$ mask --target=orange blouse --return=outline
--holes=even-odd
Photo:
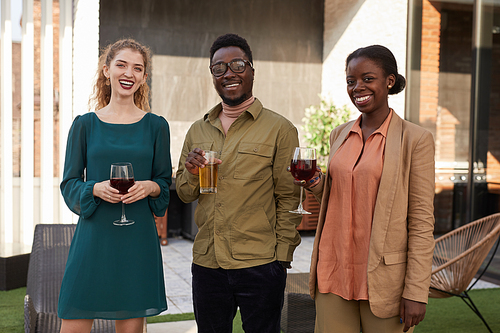
[[[322,293],[333,293],[347,300],[368,300],[367,269],[369,247],[374,208],[383,167],[386,137],[393,110],[388,116],[381,126],[363,143],[363,136],[360,126],[361,116],[357,119],[346,139],[336,152],[330,161],[328,171],[332,180],[324,226],[319,245],[319,255],[317,269],[318,290]]]

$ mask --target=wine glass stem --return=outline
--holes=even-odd
[[[298,208],[297,210],[300,211],[304,210],[303,209],[302,205],[303,195],[303,188],[301,185],[300,190],[300,198]]]
[[[126,222],[127,218],[126,220],[125,211],[125,206],[123,202],[122,203],[122,209],[121,222]]]

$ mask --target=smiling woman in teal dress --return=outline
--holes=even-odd
[[[163,216],[168,205],[172,171],[171,167],[169,126],[165,119],[149,112],[149,90],[146,81],[150,65],[150,50],[133,40],[125,39],[108,46],[101,55],[94,92],[89,104],[97,110],[75,118],[69,133],[61,191],[67,205],[79,218],[69,254],[59,299],[58,314],[62,321],[61,332],[90,332],[93,320],[98,318],[116,320],[116,332],[142,332],[143,317],[156,315],[167,309],[165,292],[161,253],[153,214]],[[111,187],[109,181],[111,164],[117,162],[131,162],[134,168],[135,184],[122,196],[118,190]],[[115,226],[112,222],[121,216],[121,202],[126,203],[126,216],[136,222],[132,226]]]

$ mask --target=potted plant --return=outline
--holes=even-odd
[[[351,113],[350,109],[345,105],[341,108],[335,106],[331,98],[328,98],[320,96],[320,106],[311,106],[305,109],[305,116],[302,120],[304,124],[301,129],[304,131],[304,137],[308,147],[316,149],[317,155],[317,165],[321,167],[322,171],[325,172],[329,153],[329,140],[331,131],[336,127],[350,120]]]
[[[316,148],[317,160],[317,164],[323,172],[326,172],[330,146],[329,144],[330,134],[334,128],[348,121],[351,116],[351,110],[345,105],[342,107],[336,107],[331,98],[320,96],[320,105],[314,105],[306,108],[304,117],[302,120],[304,124],[301,129],[304,131],[304,137],[307,147]],[[316,228],[319,212],[319,204],[311,193],[306,191],[306,198],[303,204],[305,209],[311,212],[311,215],[304,215],[301,223],[297,230],[313,230]]]

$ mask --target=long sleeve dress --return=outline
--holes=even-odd
[[[63,319],[125,319],[155,315],[167,309],[161,251],[153,214],[163,217],[168,205],[172,171],[170,153],[170,137],[169,126],[164,118],[148,113],[138,122],[130,124],[112,124],[101,121],[93,111],[84,115],[76,117],[69,132],[63,178],[60,187],[66,204],[79,218],[70,249],[58,304],[58,316]],[[152,180],[160,186],[161,192],[158,198],[146,198],[124,206],[127,218],[134,220],[135,224],[127,226],[116,226],[112,223],[121,217],[121,203],[113,204],[93,196],[93,184],[110,179],[111,164],[116,162],[132,162],[135,180]]]

